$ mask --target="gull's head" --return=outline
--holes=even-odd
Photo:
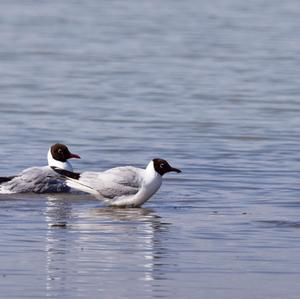
[[[74,158],[80,159],[80,156],[76,154],[71,153],[66,145],[58,143],[53,145],[52,145],[49,151],[52,158],[53,159],[57,161],[64,162],[65,162],[69,159]]]
[[[180,173],[181,171],[181,170],[170,166],[170,165],[166,160],[158,158],[156,158],[152,160],[153,164],[153,166],[156,172],[162,176],[166,173],[171,172],[175,172]]]
[[[70,171],[73,171],[72,165],[69,163],[68,159],[75,158],[79,159],[80,157],[79,155],[71,153],[66,145],[57,143],[51,146],[48,152],[48,165],[54,167],[52,166],[56,167]]]

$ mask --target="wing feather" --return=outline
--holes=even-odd
[[[98,191],[101,196],[108,199],[112,199],[116,197],[123,196],[133,195],[137,193],[142,183],[141,176],[142,169],[126,166],[128,167],[119,167],[115,168],[102,172],[85,172],[80,175],[79,182],[84,184]]]
[[[56,192],[64,192],[69,190],[69,188],[62,180],[58,178],[58,176],[51,168],[46,166],[47,167],[34,167],[23,170],[20,174],[14,177],[10,180],[1,184],[0,193],[14,193],[33,192],[37,193]]]

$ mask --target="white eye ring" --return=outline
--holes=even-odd
[[[161,163],[160,166],[160,168],[164,168],[164,163]]]
[[[58,153],[61,153],[62,151],[63,150],[59,148],[58,151]]]

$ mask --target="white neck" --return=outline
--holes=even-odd
[[[49,149],[47,157],[48,161],[48,166],[52,166],[60,168],[65,170],[72,171],[73,171],[73,168],[70,162],[66,161],[67,162],[63,162],[56,160],[52,157],[51,150],[52,149]]]
[[[139,191],[133,196],[127,196],[119,199],[114,202],[113,205],[120,206],[127,206],[131,205],[135,207],[139,207],[140,206],[148,200],[149,200],[151,196],[157,192],[161,185],[162,181],[162,176],[155,171],[153,161],[151,161],[147,166],[145,170],[143,170],[144,178],[143,183]]]
[[[145,170],[145,181],[151,181],[155,178],[157,177],[162,178],[162,177],[159,173],[158,174],[155,170],[153,161],[150,161]]]

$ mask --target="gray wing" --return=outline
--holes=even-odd
[[[49,167],[47,166],[45,167],[34,167],[26,169],[18,175],[14,177],[10,180],[1,184],[0,189],[0,193],[14,193],[33,192],[37,193],[60,192],[65,192],[69,191],[69,187],[65,183],[63,180],[59,179],[58,175]]]
[[[80,182],[98,191],[101,196],[108,199],[112,199],[116,197],[131,195],[136,194],[139,190],[141,186],[142,182],[142,175],[143,169],[128,166],[126,167],[121,167],[113,168],[109,170],[102,172],[85,172],[80,175],[79,183]]]

